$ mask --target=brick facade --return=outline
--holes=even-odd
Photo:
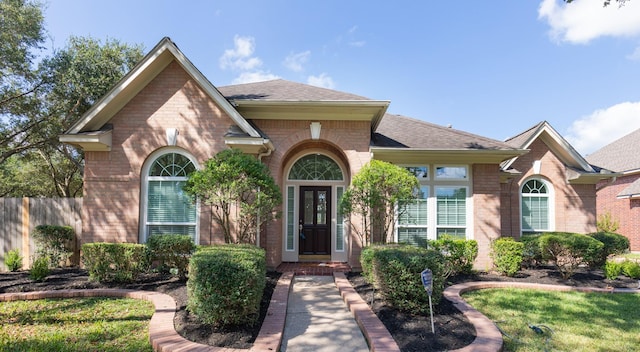
[[[618,199],[617,195],[632,183],[640,179],[640,173],[628,175],[618,177],[613,183],[604,182],[598,185],[597,200],[597,212],[598,216],[607,213],[611,213],[612,219],[619,222],[619,229],[616,231],[630,239],[630,251],[640,251],[640,199],[634,199],[626,198]]]
[[[553,208],[553,231],[561,231],[583,233],[588,233],[596,231],[595,208],[596,210],[595,184],[572,184],[568,182],[566,177],[567,167],[542,139],[538,139],[529,146],[530,152],[520,157],[511,166],[522,173],[519,177],[512,178],[502,184],[501,206],[502,226],[502,235],[519,238],[521,233],[520,191],[524,183],[533,178],[539,178],[544,180],[552,186]],[[540,159],[540,174],[534,174],[533,162]]]

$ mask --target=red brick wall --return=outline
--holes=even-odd
[[[153,80],[120,111],[110,121],[113,127],[112,152],[87,152],[85,156],[85,175],[83,217],[83,242],[105,241],[114,242],[138,242],[141,169],[148,155],[157,150],[167,146],[165,130],[169,128],[177,128],[179,132],[176,146],[185,150],[202,163],[219,151],[226,148],[223,136],[233,121],[222,112],[178,64],[173,62]],[[209,210],[201,209],[200,228],[201,243],[220,242],[219,234],[210,230]]]
[[[562,161],[558,158],[542,140],[538,139],[530,145],[530,152],[518,158],[512,167],[521,172],[521,176],[510,180],[502,185],[502,221],[503,235],[519,238],[521,230],[520,217],[520,189],[524,183],[533,177],[540,177],[553,185],[554,206],[554,215],[555,231],[562,231],[584,233],[596,231],[596,218],[595,185],[581,184],[571,184],[566,181],[566,168]],[[536,159],[541,161],[540,175],[534,175],[533,163]]]
[[[492,265],[490,257],[490,242],[501,236],[501,201],[500,194],[501,190],[499,176],[500,174],[499,165],[495,164],[478,164],[473,166],[473,187],[474,237],[478,244],[478,257],[474,265],[477,269],[484,270],[490,269]]]
[[[614,220],[619,221],[619,229],[616,231],[630,239],[630,249],[633,251],[640,251],[640,199],[618,199],[617,196],[621,191],[640,178],[640,173],[636,174],[619,177],[612,184],[604,183],[598,185],[599,189],[597,193],[597,212],[599,216],[609,212]]]

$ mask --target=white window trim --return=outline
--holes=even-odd
[[[143,165],[140,176],[141,182],[140,202],[139,227],[139,243],[145,243],[148,237],[147,230],[147,225],[155,223],[147,223],[148,195],[148,182],[154,180],[172,180],[187,179],[186,177],[174,178],[159,176],[149,176],[149,170],[156,160],[163,155],[173,153],[179,154],[185,156],[191,161],[197,170],[201,168],[196,159],[189,153],[183,149],[176,147],[165,147],[157,150],[148,156]],[[195,243],[199,244],[200,205],[199,200],[196,205]],[[175,225],[184,225],[188,223],[172,223]]]
[[[521,184],[519,188],[519,214],[520,228],[521,234],[543,232],[555,231],[555,193],[554,189],[553,184],[546,179],[538,176],[539,177],[530,177],[524,180]],[[543,183],[547,187],[548,209],[548,229],[525,229],[523,226],[524,223],[523,218],[523,208],[522,204],[523,198],[523,188],[530,180],[536,180]],[[531,195],[536,196],[536,193]]]

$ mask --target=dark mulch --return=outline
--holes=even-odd
[[[56,269],[42,282],[33,282],[26,271],[12,273],[0,272],[0,293],[67,289],[122,288],[155,291],[165,293],[173,297],[176,301],[178,309],[174,322],[177,331],[187,339],[201,343],[217,346],[246,349],[250,348],[260,329],[260,324],[264,318],[272,294],[280,274],[271,272],[267,276],[267,284],[261,305],[261,314],[258,325],[251,327],[238,327],[223,329],[218,329],[199,323],[186,309],[187,295],[185,282],[169,275],[161,274],[146,274],[133,284],[103,284],[90,281],[85,270],[74,268]],[[475,337],[475,331],[466,318],[444,298],[435,309],[434,323],[436,334],[431,333],[430,316],[419,316],[400,312],[386,304],[382,298],[376,293],[372,308],[390,332],[403,351],[439,351],[460,348],[472,342]],[[535,270],[522,270],[515,278],[509,278],[490,273],[480,273],[476,275],[462,276],[450,278],[448,284],[472,281],[516,281],[579,286],[602,287],[618,287],[637,288],[638,281],[622,277],[612,282],[605,280],[600,270],[581,270],[570,280],[563,280],[557,271],[552,268],[540,268]],[[357,274],[350,274],[349,279],[366,302],[371,303],[372,288]]]

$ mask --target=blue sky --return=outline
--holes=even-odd
[[[516,135],[543,120],[547,120],[584,155],[640,127],[640,0],[630,0],[620,9],[616,4],[603,9],[601,0],[576,0],[567,6],[558,0],[431,1],[273,1],[51,0],[46,5],[45,20],[50,39],[47,48],[63,48],[71,35],[118,39],[122,42],[143,45],[146,53],[165,36],[169,37],[215,86],[278,78],[321,86],[380,100],[391,100],[389,111],[500,140]]]

